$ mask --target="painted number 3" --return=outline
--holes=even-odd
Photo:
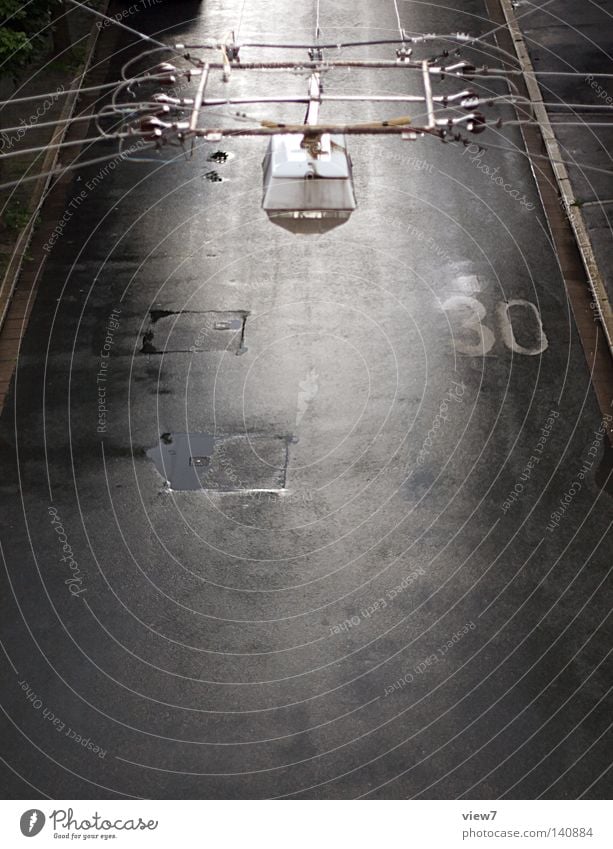
[[[496,319],[502,340],[508,349],[514,353],[530,356],[539,355],[547,349],[548,343],[539,312],[534,304],[524,299],[516,299],[506,302],[499,302],[496,307]],[[454,344],[458,353],[469,356],[486,356],[497,340],[493,331],[483,323],[487,313],[486,309],[477,299],[464,295],[456,295],[447,299],[442,305],[442,310],[455,314],[453,333]],[[526,309],[533,319],[535,340],[533,345],[525,346],[519,343],[516,338],[510,313],[513,308],[524,317]]]

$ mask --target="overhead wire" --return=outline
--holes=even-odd
[[[58,166],[48,171],[28,176],[21,176],[18,180],[10,181],[0,184],[0,189],[12,188],[26,182],[37,181],[46,177],[60,176],[70,171],[109,161],[123,155],[117,152],[81,162],[76,161],[67,166]],[[121,140],[132,137],[134,134],[119,134],[115,133],[71,141],[67,141],[38,147],[22,149],[1,154],[0,159],[12,156],[40,154],[51,149],[61,149],[115,139]],[[51,92],[0,101],[0,106],[12,106],[23,103],[34,102],[47,98],[56,98],[70,94],[81,94],[93,92],[101,92],[108,89],[117,89],[118,82],[112,82],[72,89],[62,89]],[[152,50],[166,50],[175,51],[175,48],[148,36],[117,19],[108,16],[76,0],[66,0],[71,4],[103,20],[108,24],[113,24],[157,46]],[[92,121],[109,113],[104,111],[99,113],[47,122],[35,126],[58,126],[62,123],[71,123],[78,120]],[[138,78],[128,81],[132,84],[146,80],[155,79],[155,75],[148,75],[144,78]],[[153,143],[148,146],[150,150],[157,145]],[[21,126],[14,131],[21,130]],[[25,5],[29,4],[30,0]]]
[[[54,98],[70,94],[88,93],[116,87],[122,81],[118,80],[111,82],[87,87],[68,89],[60,89],[53,92],[45,92],[25,97],[17,98],[12,98],[8,100],[0,101],[0,106],[14,105],[20,103],[32,102],[46,98]]]
[[[0,107],[21,103],[32,102],[46,98],[57,97],[75,93],[87,93],[115,88],[122,82],[128,82],[132,84],[156,78],[153,74],[125,80],[124,79],[81,88],[63,89],[50,92],[43,92],[33,95],[0,101]],[[595,78],[613,79],[613,74],[601,73],[557,72],[535,71],[529,75],[572,76],[584,78],[588,76]],[[399,44],[396,39],[389,41],[380,41],[360,42],[361,45],[375,45],[387,43]],[[482,73],[477,69],[473,75],[483,78],[494,78],[493,74],[488,71]],[[406,70],[421,71],[421,67],[398,65]],[[320,49],[330,49],[338,46],[337,45],[322,44]],[[521,76],[522,71],[510,70],[506,72]],[[185,49],[196,49],[202,47],[197,45],[192,46],[184,45]],[[264,47],[281,46],[276,45],[259,44],[254,46]],[[301,48],[306,49],[314,45],[300,45]],[[171,50],[175,49],[164,46],[165,49]],[[563,106],[563,103],[556,103],[557,106]],[[603,108],[597,104],[595,108]],[[297,67],[302,68],[300,62]],[[347,44],[343,46],[353,46]]]
[[[84,139],[70,140],[37,147],[13,151],[9,151],[0,155],[0,159],[6,159],[18,156],[38,154],[49,150],[69,148],[89,143],[93,143],[129,137],[135,134],[113,134],[115,135],[89,137]]]
[[[81,161],[75,160],[66,166],[58,165],[47,171],[29,175],[21,175],[18,179],[0,184],[1,189],[13,189],[23,184],[47,178],[58,177],[70,172],[97,164],[109,162],[118,158],[126,159],[132,151],[128,150],[127,153],[114,152],[103,156]],[[5,106],[39,101],[45,98],[57,99],[68,94],[100,93],[117,87],[117,83],[113,82],[68,89],[58,88],[55,92],[23,97],[13,97],[1,103],[0,105]],[[63,149],[76,145],[80,146],[91,145],[105,139],[99,135],[93,138],[80,139],[72,142],[66,141],[55,144],[48,144],[43,147],[16,150],[13,155],[40,154],[52,149]],[[116,19],[106,16],[75,0],[67,0],[73,5],[85,10],[105,20],[105,22],[112,23],[162,47],[166,46],[124,25]],[[91,121],[95,120],[104,113],[90,114],[83,116],[72,116],[68,119],[58,119],[52,122],[37,122],[36,127],[56,126],[84,120]],[[122,138],[118,133],[111,136],[107,134],[107,138]],[[147,146],[141,139],[139,147]],[[2,155],[5,159],[11,152]],[[16,131],[24,129],[22,124]],[[13,131],[5,128],[4,133]]]
[[[58,89],[52,92],[43,92],[38,94],[25,97],[8,99],[0,102],[0,106],[6,106],[29,102],[34,102],[46,98],[54,98],[70,94],[82,94],[101,91],[105,89],[115,89],[123,83],[136,84],[149,81],[154,81],[167,77],[167,73],[154,74],[148,73],[136,77],[125,79],[120,79],[106,83],[86,87],[67,89]],[[192,72],[189,68],[179,72],[179,74],[187,77]]]
[[[165,77],[168,73],[147,74],[132,78],[125,76],[132,64],[160,51],[178,52],[197,47],[220,47],[221,43],[210,41],[205,45],[168,45],[142,33],[119,20],[105,15],[77,0],[66,0],[70,3],[104,20],[108,25],[113,24],[156,46],[130,59],[122,68],[122,81],[59,91],[0,101],[0,106],[31,102],[48,97],[57,97],[72,93],[100,92],[114,88],[112,108],[105,107],[98,113],[36,124],[37,127],[57,126],[74,121],[96,121],[113,115],[113,111],[123,113],[117,123],[125,122],[130,115],[136,116],[158,105],[150,102],[116,103],[121,91],[139,83]],[[317,50],[383,44],[423,43],[436,40],[457,41],[473,46],[478,45],[497,52],[516,62],[517,58],[497,46],[485,42],[483,37],[472,37],[463,33],[456,33],[443,35],[423,34],[413,37],[403,29],[397,0],[393,0],[400,39],[387,39],[321,44],[320,0],[316,0],[315,31],[316,46]],[[73,146],[110,140],[123,140],[147,135],[133,132],[107,134],[102,131],[100,136],[4,153],[0,152],[0,158],[4,157],[35,154],[51,149],[61,149]],[[475,69],[471,76],[478,79],[502,79],[517,91],[513,83],[504,75],[484,70]],[[531,105],[528,99],[515,96],[510,100],[506,95],[480,99],[477,102],[505,102],[512,106],[521,103]],[[312,48],[312,45],[285,44],[256,42],[245,42],[244,47],[297,48]],[[535,71],[530,75],[539,76],[578,77],[587,75],[572,71]],[[574,122],[555,122],[559,126],[596,127],[609,127],[613,124],[586,121]],[[573,108],[602,110],[611,109],[609,105],[597,104],[593,105],[556,103],[551,105]],[[538,121],[531,119],[519,119],[503,123],[513,125],[538,125]],[[240,33],[246,4],[243,0],[236,35]],[[603,79],[613,78],[613,74],[597,73],[586,76]],[[524,71],[517,69],[505,69],[506,75],[522,75]],[[190,70],[177,71],[178,76],[190,79]],[[235,113],[228,117],[244,120],[249,117],[244,114]],[[4,133],[22,131],[23,126],[5,129]],[[77,163],[58,172],[63,173],[73,167],[84,167],[84,164]],[[421,70],[417,65],[404,65],[406,70]],[[493,145],[487,145],[495,149],[525,153]],[[92,164],[109,159],[112,155],[92,160]],[[591,166],[585,166],[609,175],[611,172]],[[18,185],[18,182],[3,184],[2,188]],[[196,64],[190,56],[184,53],[182,57]],[[42,174],[24,179],[39,179]],[[241,135],[247,135],[249,130],[242,130]],[[57,169],[46,174],[58,173]],[[455,106],[443,106],[451,110]]]
[[[145,34],[125,24],[121,21],[119,19],[110,17],[96,10],[77,0],[64,0],[67,2],[89,12],[94,15],[110,23],[112,23],[149,42],[156,44],[161,47],[168,47],[164,43]]]
[[[126,81],[130,78],[127,75],[127,69],[137,62],[142,62],[145,58],[151,54],[162,51],[171,51],[174,49],[167,46],[162,47],[156,46],[137,55],[126,61],[122,66],[120,72],[122,80]]]
[[[559,159],[555,159],[543,154],[537,154],[529,153],[519,148],[511,148],[487,142],[480,143],[474,142],[470,142],[466,139],[458,140],[448,138],[447,142],[451,144],[462,144],[467,147],[471,143],[483,150],[491,149],[513,154],[520,154],[530,160],[536,159],[546,161],[555,164],[561,164],[580,169],[613,176],[613,170],[604,169],[596,166],[584,165],[579,165],[571,160]]]
[[[23,183],[35,181],[45,177],[62,176],[66,173],[75,170],[119,158],[127,159],[128,157],[116,152],[115,153],[82,162],[75,162],[65,166],[59,166],[51,170],[0,184],[0,190],[14,187],[22,185]],[[153,149],[156,145],[153,143],[146,148],[141,146],[140,150],[147,149]]]
[[[24,135],[30,130],[57,126],[61,124],[76,123],[86,121],[94,121],[98,118],[106,117],[111,113],[103,108],[100,112],[64,118],[59,118],[53,121],[43,122],[38,122],[30,126],[26,126],[22,125],[13,127],[2,127],[1,134],[7,134],[13,132],[25,131]],[[142,102],[136,105],[144,108],[148,105],[150,109],[156,106],[159,108],[159,104]],[[123,105],[125,111],[131,110],[132,112],[139,111],[130,104]],[[39,149],[42,150],[48,149],[47,145]],[[0,159],[3,154],[2,149],[0,149]]]
[[[576,127],[589,127],[608,128],[613,129],[613,121],[609,122],[595,122],[583,121],[577,122],[555,121],[553,126]],[[504,121],[504,125],[526,125],[541,126],[540,122],[536,119],[519,119]]]
[[[468,146],[470,144],[474,144],[480,149],[493,149],[506,153],[519,154],[530,160],[537,159],[550,162],[554,164],[561,164],[586,170],[613,176],[613,170],[602,169],[596,166],[580,165],[570,160],[560,159],[553,159],[549,156],[529,153],[518,148],[512,148],[487,142],[472,142],[467,139],[456,140],[451,138],[444,141],[449,144]],[[36,180],[48,176],[61,175],[69,171],[117,158],[122,154],[115,153],[84,162],[77,162],[67,166],[61,167],[29,177],[18,180],[0,184],[0,189],[9,188],[25,182]],[[235,131],[228,129],[223,134],[229,136],[239,133],[244,136],[250,133],[246,131]],[[151,150],[157,148],[154,142],[140,148],[142,150]],[[134,135],[129,136],[122,136],[122,138],[138,138]],[[422,128],[415,128],[419,133],[423,132]],[[430,131],[424,134],[436,135]],[[217,132],[214,128],[211,132]]]
[[[2,24],[4,27],[11,20],[19,15],[21,17],[24,11],[34,0],[26,0],[26,2],[21,4],[14,12],[3,19]]]
[[[124,117],[144,115],[154,109],[160,109],[161,104],[154,101],[141,101],[132,103],[110,104],[104,107],[98,112],[86,115],[35,124],[36,128],[55,126],[60,124],[87,121],[95,121],[113,116],[114,112],[124,113]],[[6,152],[0,151],[0,159],[4,157],[35,154],[55,147],[59,148],[77,145],[82,143],[113,139],[126,138],[133,134],[111,134],[105,133],[100,136],[78,141],[67,142]],[[492,97],[477,98],[470,108],[480,105],[498,103],[515,106],[519,104],[528,106],[532,104],[528,98],[505,95],[499,95]],[[613,122],[591,121],[583,120],[579,121],[555,121],[556,125],[588,128],[593,127],[612,127]],[[458,111],[469,107],[437,102],[439,118],[445,118],[441,114],[442,110]],[[536,119],[504,120],[504,125],[539,125]],[[245,120],[250,118],[244,113],[225,113],[229,118]],[[21,131],[25,128],[21,125],[2,129],[4,133]],[[209,109],[227,106],[228,102],[210,105]],[[562,104],[569,108],[584,107],[584,104]],[[182,105],[178,104],[172,111],[182,112]],[[612,111],[612,107],[601,105],[600,109]],[[305,102],[305,98],[297,96],[295,102]],[[287,102],[284,97],[277,102]],[[254,115],[252,120],[257,120]]]
[[[53,23],[68,16],[67,10],[56,18],[54,22],[48,21],[36,34],[26,38],[4,59],[0,66],[6,65],[20,50],[31,49],[34,39],[42,37],[45,32],[51,30]],[[87,38],[87,33],[72,42],[73,48],[79,44]],[[23,9],[29,4],[29,0],[26,4],[16,11],[23,17]],[[12,14],[8,19],[3,20],[2,24],[3,28],[13,16]],[[24,83],[18,88],[23,88]]]
[[[404,29],[403,29],[397,0],[393,0],[394,7],[396,16],[398,29],[402,45],[404,45],[406,41]]]
[[[145,117],[147,113],[160,108],[161,104],[154,101],[142,101],[133,103],[109,104],[96,113],[62,120],[66,123],[81,121],[98,121],[104,118],[118,117],[117,112],[122,113],[118,124],[131,117],[133,121],[138,117]],[[101,135],[84,139],[5,152],[0,151],[0,159],[10,157],[40,153],[50,149],[74,146],[91,142],[114,140],[138,136],[139,132],[121,133],[108,133],[102,130],[97,123]],[[529,99],[500,95],[495,97],[477,98],[474,104],[462,106],[454,103],[446,104],[436,103],[438,120],[446,120],[443,111],[459,112],[461,115],[466,109],[485,104],[500,103],[514,106],[519,104],[531,106]],[[556,125],[584,128],[599,127],[613,127],[613,122],[591,121],[556,121]],[[511,119],[505,120],[497,119],[490,122],[491,126],[501,120],[500,126],[517,126],[524,125],[539,126],[537,119]],[[256,116],[249,116],[245,112],[227,112],[221,113],[232,119],[257,121]],[[229,106],[229,102],[211,104],[207,109],[216,109]],[[4,128],[3,133],[22,130],[23,126]],[[35,125],[40,127],[55,126],[56,122],[51,121]],[[172,109],[179,114],[186,107],[180,104]],[[295,102],[307,102],[307,98],[296,97]],[[282,128],[283,123],[270,122]],[[284,99],[277,102],[288,102]],[[420,114],[413,117],[418,119]]]
[[[242,25],[245,8],[246,4],[246,0],[243,0],[240,13],[238,23],[235,32],[235,36],[237,41],[238,41]]]
[[[585,80],[588,77],[594,78],[613,79],[613,73],[600,72],[587,74],[582,72],[568,71],[537,71],[535,70],[530,72],[518,71],[511,72],[516,75],[525,74],[528,76],[545,76],[580,77]]]

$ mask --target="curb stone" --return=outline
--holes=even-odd
[[[582,211],[575,203],[575,195],[566,165],[561,162],[563,157],[544,103],[525,39],[521,31],[514,9],[513,0],[499,0],[506,21],[509,29],[543,140],[551,161],[551,165],[558,187],[581,257],[587,276],[599,319],[605,335],[610,353],[613,358],[613,312],[602,273],[591,241]]]

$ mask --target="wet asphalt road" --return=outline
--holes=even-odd
[[[355,798],[599,798],[606,795],[611,757],[610,497],[605,489],[604,427],[529,167],[521,156],[421,141],[350,139],[359,207],[347,224],[322,237],[297,237],[271,225],[260,208],[263,140],[235,140],[200,148],[190,162],[120,164],[99,180],[102,165],[85,169],[67,185],[63,208],[74,211],[47,259],[11,397],[1,419],[4,504],[2,662],[6,681],[2,720],[5,794],[13,798]],[[238,24],[243,1],[164,4],[132,17],[131,24],[159,33],[176,23],[170,41],[223,35]],[[487,33],[493,27],[481,0],[399,4],[407,31]],[[395,37],[397,29],[393,2],[321,2],[323,36]],[[239,37],[309,38],[315,22],[313,4],[246,2]],[[367,87],[387,93],[403,91],[398,74],[368,72]],[[356,91],[357,72],[331,74],[326,91]],[[262,83],[245,75],[231,81],[235,92],[260,93]],[[303,92],[306,77],[280,76],[275,90]],[[352,107],[349,117],[389,117],[381,107]],[[201,481],[206,489],[167,487],[160,469],[178,481]],[[107,51],[125,46],[123,37],[104,32]],[[506,191],[485,174],[483,162],[505,178]],[[207,161],[218,148],[230,154],[225,164]],[[268,118],[271,107],[252,107],[248,114]],[[368,55],[393,58],[393,51],[373,47]],[[503,130],[506,141],[522,145],[514,130]]]

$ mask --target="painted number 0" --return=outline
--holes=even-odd
[[[514,353],[530,356],[539,355],[547,349],[548,343],[539,312],[534,304],[524,299],[516,299],[501,303],[497,304],[496,313],[501,337],[506,347]],[[486,309],[477,299],[464,295],[456,295],[447,299],[442,305],[443,310],[459,313],[460,327],[466,331],[465,338],[453,337],[457,352],[469,356],[485,356],[494,346],[496,340],[493,331],[482,322],[486,315]],[[523,307],[532,312],[536,321],[538,338],[535,345],[528,347],[518,344],[508,311],[513,307]]]

